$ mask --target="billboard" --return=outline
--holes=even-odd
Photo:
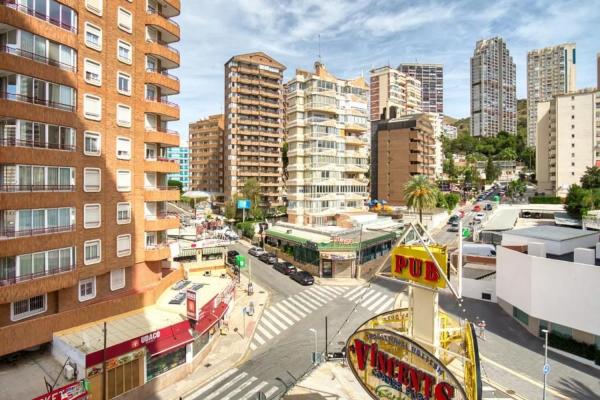
[[[187,318],[196,321],[198,320],[198,312],[197,295],[196,291],[188,289],[186,293],[186,306]]]
[[[250,209],[251,203],[251,201],[246,199],[247,200],[237,200],[237,208],[240,209]]]
[[[438,359],[426,349],[413,340],[390,330],[380,329],[364,329],[356,331],[347,341],[347,356],[348,363],[354,375],[373,399],[379,400],[390,399],[405,400],[420,399],[443,400],[464,400],[468,398],[461,384],[449,369]]]
[[[446,282],[439,272],[433,261],[423,245],[401,245],[396,247],[392,250],[391,267],[391,272],[393,276],[399,279],[417,283],[421,285],[433,288],[446,288]],[[448,278],[447,250],[445,246],[433,245],[429,245],[428,247],[435,259]]]

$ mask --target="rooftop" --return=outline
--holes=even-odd
[[[579,229],[561,227],[555,226],[545,225],[543,226],[539,226],[521,229],[514,229],[504,233],[519,236],[552,241],[562,241],[591,236],[599,234],[595,231],[586,231]]]
[[[485,225],[482,230],[487,231],[505,231],[513,229],[514,226],[518,218],[520,213],[519,209],[510,208],[508,209],[499,209],[495,212],[493,216]]]

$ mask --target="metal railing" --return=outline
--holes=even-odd
[[[0,146],[5,147],[23,147],[38,148],[60,150],[70,151],[74,151],[76,147],[72,145],[61,143],[39,142],[32,140],[25,140],[13,138],[0,138]]]
[[[151,133],[164,133],[176,136],[179,136],[179,132],[174,130],[166,129],[161,130],[157,129],[150,129],[146,128],[145,131]]]
[[[179,81],[179,78],[176,76],[170,74],[165,70],[159,70],[156,68],[146,68],[146,72],[149,72],[159,74],[167,77],[174,80]]]
[[[76,66],[64,63],[42,56],[36,54],[29,51],[4,45],[0,46],[0,52],[14,55],[32,60],[38,62],[57,67],[61,69],[76,72]]]
[[[75,111],[75,106],[57,102],[51,100],[41,99],[25,95],[5,92],[0,92],[0,99],[24,102],[33,104],[40,105],[65,111],[69,111],[71,112]]]
[[[170,18],[165,16],[157,11],[158,10],[151,8],[153,7],[148,7],[147,12],[149,15],[155,14],[160,16],[176,27],[180,28],[179,27],[179,24],[175,21],[170,19]]]
[[[179,187],[177,186],[147,186],[143,188],[145,189],[144,190],[152,191],[153,190],[158,190],[162,191],[167,190],[179,190]]]
[[[168,243],[164,242],[163,243],[151,244],[150,245],[146,244],[145,246],[145,250],[157,250],[165,248],[169,246]]]
[[[174,219],[178,217],[178,214],[174,212],[159,212],[155,214],[146,215],[144,216],[145,220],[149,220],[151,221],[155,220]]]
[[[161,40],[147,39],[146,38],[146,42],[152,43],[156,43],[166,47],[167,48],[172,51],[179,55],[180,54],[178,50],[175,48],[171,46],[166,42]]]
[[[147,101],[151,101],[161,103],[173,108],[179,109],[179,105],[175,103],[168,101],[166,98],[157,96],[152,96],[146,95],[145,98]]]
[[[0,184],[0,192],[69,192],[74,191],[76,185],[46,185],[28,184],[24,185],[16,184]]]
[[[4,240],[8,239],[34,236],[46,234],[66,232],[75,231],[75,224],[70,225],[59,226],[53,227],[35,228],[25,229],[16,229],[12,227],[0,227],[0,240]]]
[[[45,14],[37,12],[33,9],[26,6],[20,4],[16,4],[16,0],[0,0],[0,4],[18,11],[35,17],[39,19],[47,21],[51,24],[72,32],[77,33],[77,27],[69,24],[64,23],[53,18]]]
[[[67,272],[74,271],[76,267],[75,265],[71,265],[53,269],[30,273],[17,276],[15,274],[10,276],[6,276],[0,277],[0,286],[5,286],[35,279],[51,276]]]

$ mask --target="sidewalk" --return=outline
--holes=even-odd
[[[187,399],[193,399],[193,392],[217,376],[234,367],[245,358],[253,335],[269,298],[269,292],[253,281],[254,293],[251,297],[247,295],[247,289],[248,279],[242,275],[240,284],[236,290],[236,302],[229,321],[229,334],[217,338],[213,348],[206,356],[199,367],[190,375],[156,394],[149,399],[156,400],[169,400],[182,398]],[[254,304],[255,311],[253,316],[245,316],[246,329],[244,336],[243,329],[244,319],[243,308],[247,306],[251,300]]]
[[[369,397],[368,395],[351,372],[350,368],[339,361],[330,361],[321,364],[304,379],[296,384],[292,390],[283,398],[287,400],[324,400],[328,399],[345,400],[362,400]]]

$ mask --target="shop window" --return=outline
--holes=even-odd
[[[551,324],[551,330],[550,328],[551,333],[562,336],[562,337],[571,338],[572,336],[572,328],[567,327],[553,322]]]
[[[162,374],[180,365],[185,364],[186,360],[186,345],[178,349],[156,357],[148,357],[146,364],[147,382]]]
[[[209,342],[209,335],[208,331],[196,337],[195,338],[193,344],[193,356],[195,357]]]
[[[529,325],[529,318],[528,314],[521,310],[516,307],[513,306],[513,317],[525,325]]]
[[[118,366],[118,367],[108,370],[107,388],[108,396],[111,399],[128,391],[140,386],[140,362],[142,362],[138,357],[136,359]]]

